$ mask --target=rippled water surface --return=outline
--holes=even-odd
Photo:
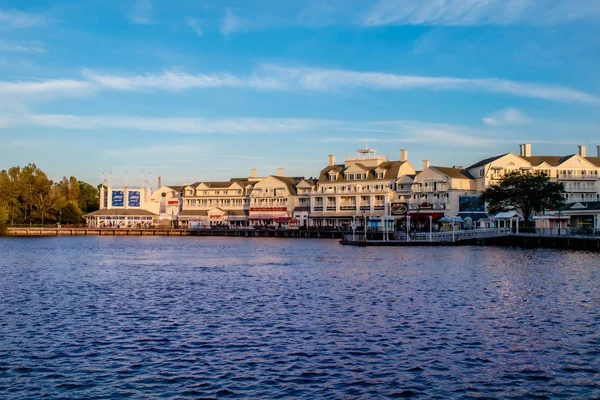
[[[600,398],[600,255],[594,253],[473,247],[457,248],[359,248],[340,246],[336,240],[134,237],[58,237],[50,238],[0,238],[0,398],[270,398],[596,398]]]

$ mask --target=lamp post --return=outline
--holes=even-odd
[[[407,215],[406,233],[406,240],[407,242],[410,241],[409,231],[410,227],[410,215]]]
[[[558,215],[559,217],[558,232],[559,237],[561,234],[561,226],[562,222],[561,217],[561,211],[559,208]]]
[[[433,241],[432,240],[432,215],[429,215],[429,242]]]
[[[455,217],[452,217],[452,242],[455,242]]]
[[[364,212],[363,215],[363,220],[364,238],[365,243],[367,240],[367,221],[366,212]]]
[[[355,231],[357,226],[356,223],[356,215],[353,216],[353,221],[351,225],[353,233],[353,241],[356,241]]]
[[[62,225],[62,210],[59,210],[59,229]]]

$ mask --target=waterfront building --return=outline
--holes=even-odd
[[[103,179],[99,192],[100,209],[96,211],[83,215],[87,225],[91,227],[136,227],[152,225],[158,216],[156,206],[153,202],[151,195],[151,190],[146,180],[140,187],[125,186],[117,187],[112,187],[110,179]]]
[[[396,195],[393,210],[398,209],[397,204],[403,204],[402,210],[410,216],[411,224],[418,226],[428,225],[430,221],[436,222],[445,217],[454,216],[469,217],[475,221],[486,216],[483,204],[478,204],[478,195],[475,180],[464,168],[456,166],[452,167],[431,166],[429,160],[424,160],[422,170],[415,173],[402,176],[396,181]],[[404,219],[403,214],[394,212],[396,219]]]
[[[217,227],[231,227],[242,228],[248,226],[249,206],[249,197],[257,180],[249,178],[233,178],[229,181],[203,181],[190,184],[185,183],[181,190],[182,202],[182,207],[179,219],[182,225],[192,228]]]
[[[258,181],[254,186],[249,197],[250,204],[248,220],[252,226],[275,227],[281,228],[284,227],[297,226],[300,221],[292,214],[296,212],[303,217],[300,205],[300,197],[302,197],[302,207],[305,207],[306,201],[306,190],[309,190],[310,182],[301,177],[284,177],[284,168],[278,168],[278,175],[270,175]],[[302,192],[302,196],[298,196],[298,184]]]
[[[528,171],[545,173],[553,180],[564,184],[567,202],[586,201],[600,201],[600,188],[599,184],[600,170],[600,145],[597,149],[598,153],[596,157],[586,157],[586,146],[579,146],[578,153],[565,156],[532,156],[531,144],[521,144],[519,155],[508,153],[488,158],[470,166],[466,169],[476,180],[476,189],[481,192],[487,187],[500,181],[505,175],[517,171],[523,172]]]
[[[309,225],[315,227],[349,227],[354,220],[359,225],[363,224],[368,220],[371,226],[377,227],[382,225],[382,217],[390,214],[388,208],[395,194],[396,180],[402,176],[415,174],[415,170],[408,160],[408,152],[404,149],[400,151],[400,161],[389,161],[387,156],[377,155],[376,150],[366,147],[358,150],[356,156],[346,158],[343,164],[336,164],[334,155],[330,155],[328,165],[321,170],[316,187],[310,196],[310,204]]]

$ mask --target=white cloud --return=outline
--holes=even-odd
[[[186,24],[199,36],[203,36],[203,31],[200,20],[196,18],[190,17],[186,17],[185,22],[186,20]]]
[[[485,124],[489,126],[509,126],[522,125],[530,123],[531,119],[518,110],[512,108],[508,108],[493,113],[487,116],[482,119]]]
[[[131,21],[137,24],[152,24],[152,13],[153,9],[151,0],[135,0],[134,5],[132,9],[129,14]]]
[[[522,24],[552,25],[565,23],[578,20],[595,20],[600,19],[600,2],[592,0],[471,0],[381,0],[364,17],[362,24],[368,26],[395,25],[435,25],[458,26]]]
[[[481,91],[508,94],[524,97],[565,102],[576,102],[592,104],[600,104],[600,98],[568,87],[512,81],[493,78],[466,78],[438,77],[411,75],[402,75],[373,72],[362,72],[343,70],[300,68],[291,68],[269,67],[275,73],[279,75],[279,79],[295,82],[304,88],[323,91],[358,88],[396,90],[406,90],[420,88],[436,90],[456,90]]]
[[[4,27],[13,28],[28,28],[40,25],[46,22],[46,18],[42,16],[23,12],[16,10],[0,10],[0,29]]]
[[[45,53],[45,49],[43,43],[37,41],[27,42],[17,42],[0,39],[0,51],[5,52],[31,53]]]
[[[251,76],[238,76],[224,73],[218,74],[192,74],[176,71],[167,71],[158,75],[115,75],[99,73],[92,70],[83,70],[83,75],[88,80],[104,88],[120,90],[140,90],[155,89],[175,91],[190,89],[222,87],[245,88],[267,90],[299,89],[321,91],[334,91],[352,89],[391,90],[398,91],[416,89],[441,90],[474,91],[507,94],[520,97],[540,99],[552,101],[582,103],[600,105],[600,98],[578,90],[562,86],[513,81],[494,78],[464,78],[423,76],[327,69],[305,68],[293,68],[273,66],[266,66]]]
[[[281,88],[281,83],[268,77],[253,76],[247,77],[240,77],[230,74],[225,73],[217,74],[191,74],[175,71],[166,71],[159,75],[136,75],[128,76],[104,74],[91,70],[83,70],[82,72],[85,78],[105,88],[124,90],[157,89],[176,91],[187,89],[202,88],[225,87],[262,89],[277,89]]]
[[[28,96],[32,97],[39,96],[69,96],[85,94],[90,92],[91,86],[89,82],[77,80],[61,79],[51,79],[53,80],[33,81],[18,81],[12,82],[0,81],[0,95],[5,96]]]
[[[221,23],[221,32],[224,36],[228,36],[234,33],[241,31],[245,31],[251,28],[253,25],[250,21],[244,18],[236,16],[231,8],[226,8],[225,15]]]
[[[226,73],[204,74],[193,74],[177,71],[166,71],[160,74],[128,75],[108,74],[86,69],[81,72],[85,79],[80,80],[60,79],[41,81],[0,81],[0,94],[11,95],[15,94],[30,95],[42,94],[53,97],[59,97],[86,94],[103,90],[118,90],[133,91],[156,90],[179,91],[190,89],[223,88],[235,88],[259,90],[305,90],[326,92],[357,89],[401,91],[421,89],[428,90],[445,90],[495,93],[551,101],[600,105],[600,97],[568,87],[546,84],[512,81],[494,78],[464,78],[390,74],[386,73],[310,68],[294,68],[271,66],[265,66],[253,74],[245,76]]]
[[[199,118],[160,118],[138,117],[104,116],[83,116],[46,114],[44,115],[31,115],[19,121],[22,125],[28,125],[52,127],[67,129],[89,130],[106,129],[121,129],[145,131],[171,132],[193,134],[234,134],[287,133],[300,132],[313,129],[317,126],[323,126],[322,122],[317,120],[301,119],[238,118],[221,119]]]

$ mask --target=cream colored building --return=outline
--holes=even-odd
[[[585,146],[579,146],[577,153],[565,156],[537,156],[532,154],[532,144],[521,144],[519,154],[508,153],[483,160],[467,168],[468,172],[475,178],[477,191],[481,192],[490,185],[498,183],[505,175],[517,171],[543,172],[553,180],[564,184],[567,203],[582,201],[600,201],[600,146],[597,147],[597,153],[595,157],[587,157]]]
[[[400,177],[396,182],[396,196],[395,203],[405,204],[408,209],[408,214],[411,218],[412,224],[419,225],[428,224],[431,216],[431,221],[435,222],[444,217],[459,215],[460,210],[461,198],[466,197],[470,198],[477,196],[476,183],[472,176],[461,167],[451,167],[431,166],[429,160],[424,160],[422,171]],[[478,219],[483,215],[477,215]]]
[[[330,155],[328,166],[321,170],[316,187],[310,197],[310,206],[309,225],[315,227],[348,227],[356,217],[359,225],[366,219],[376,223],[380,218],[389,213],[388,207],[395,194],[396,181],[400,176],[414,174],[415,170],[407,158],[407,150],[400,150],[400,161],[389,161],[387,156],[377,155],[376,150],[366,147],[357,151],[356,156],[346,158],[343,164],[336,164],[334,155]]]
[[[183,225],[191,228],[228,227],[245,227],[249,225],[248,219],[250,202],[249,197],[256,182],[256,177],[248,178],[234,178],[229,181],[203,181],[184,185],[181,190],[182,200],[182,208],[179,218]]]
[[[299,196],[297,185],[299,185],[303,191],[309,189],[301,183],[305,182],[308,183],[303,177],[284,177],[284,168],[279,168],[277,176],[271,175],[262,179],[255,184],[249,196],[250,206],[248,219],[251,225],[271,227],[278,227],[289,226],[290,224],[297,225],[298,221],[293,214],[300,204],[300,197],[303,197],[303,203],[304,205],[306,196]]]

